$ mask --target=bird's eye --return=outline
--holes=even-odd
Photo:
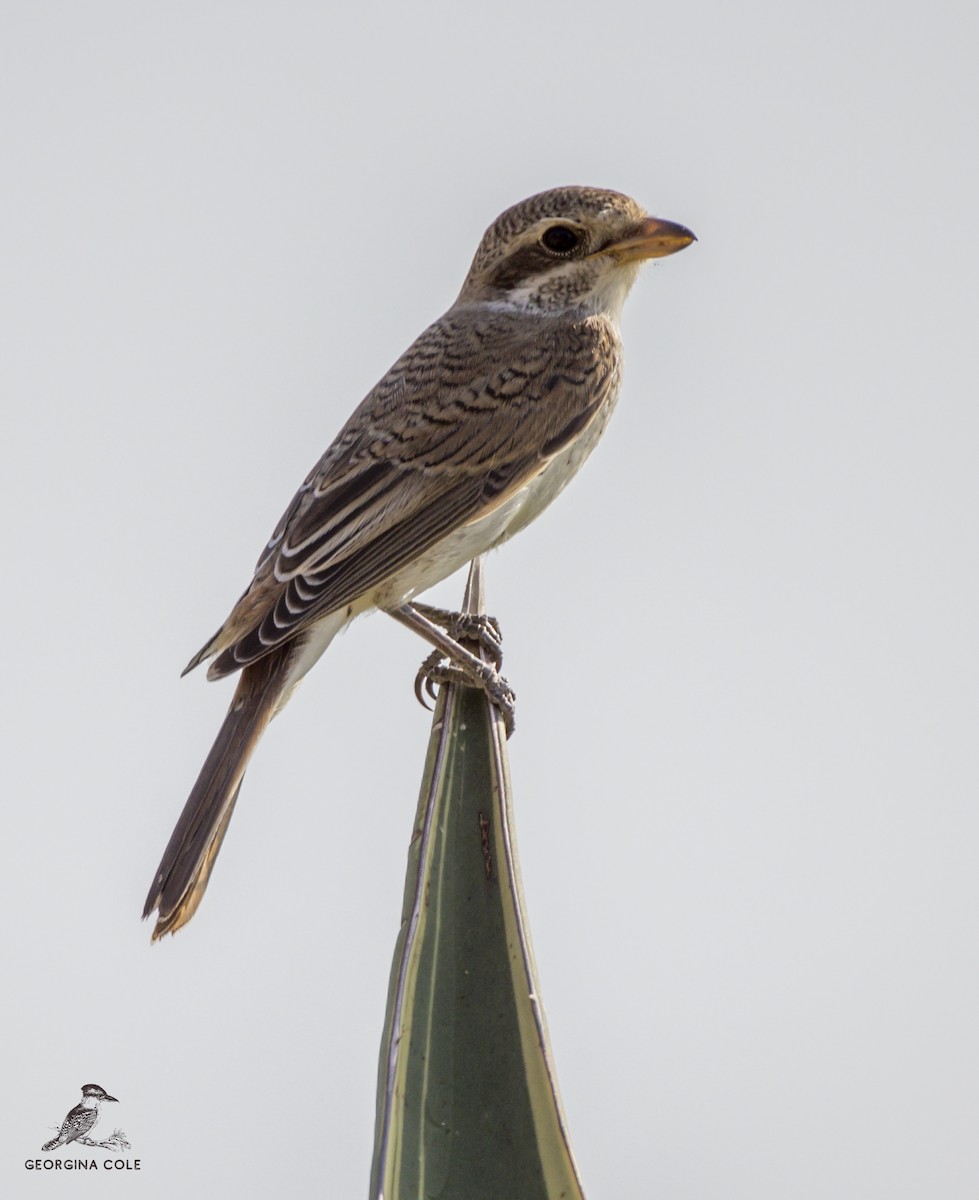
[[[573,228],[561,225],[556,225],[547,229],[540,238],[541,244],[548,250],[554,253],[561,254],[568,254],[577,247],[581,240],[581,234]]]

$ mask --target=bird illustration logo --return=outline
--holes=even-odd
[[[67,1113],[56,1137],[45,1143],[41,1148],[44,1153],[73,1142],[79,1142],[84,1145],[100,1145],[109,1143],[96,1143],[89,1137],[99,1120],[101,1104],[105,1102],[118,1102],[117,1098],[107,1093],[104,1088],[96,1084],[87,1084],[82,1086],[82,1100]],[[121,1145],[125,1141],[115,1135],[108,1141],[114,1145]]]

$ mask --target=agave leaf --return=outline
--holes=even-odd
[[[582,1200],[582,1192],[558,1098],[520,885],[513,831],[506,738],[501,718],[480,691],[456,685],[440,688],[409,854],[402,923],[395,951],[380,1060],[375,1148],[371,1187],[371,1200],[558,1200]],[[466,592],[466,612],[483,612],[481,564],[474,562]]]

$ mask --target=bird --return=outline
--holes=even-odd
[[[81,1088],[82,1098],[81,1102],[70,1110],[63,1121],[58,1135],[43,1145],[41,1149],[46,1152],[87,1136],[94,1128],[99,1119],[100,1113],[99,1107],[102,1102],[118,1102],[116,1098],[108,1094],[99,1084],[85,1084]]]
[[[209,659],[208,679],[240,673],[230,708],[173,832],[147,895],[143,917],[157,913],[152,942],[188,923],[201,902],[235,806],[247,764],[265,729],[340,630],[361,613],[381,609],[422,635],[446,656],[452,668],[486,691],[512,726],[513,694],[498,668],[461,647],[449,614],[412,602],[413,597],[523,529],[561,492],[601,437],[621,392],[620,310],[643,262],[673,254],[697,239],[681,224],[649,216],[637,202],[617,191],[573,185],[540,192],[506,210],[485,230],[455,303],[414,341],[361,402],[298,489],[258,559],[251,581],[220,628],[191,660],[183,674]]]

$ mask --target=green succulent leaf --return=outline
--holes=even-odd
[[[501,719],[480,691],[454,685],[440,689],[409,855],[402,923],[395,951],[381,1054],[371,1198],[380,1200],[581,1200],[582,1193],[557,1093],[520,886],[513,833],[506,740]],[[467,611],[482,611],[481,574],[476,563],[467,590]]]

